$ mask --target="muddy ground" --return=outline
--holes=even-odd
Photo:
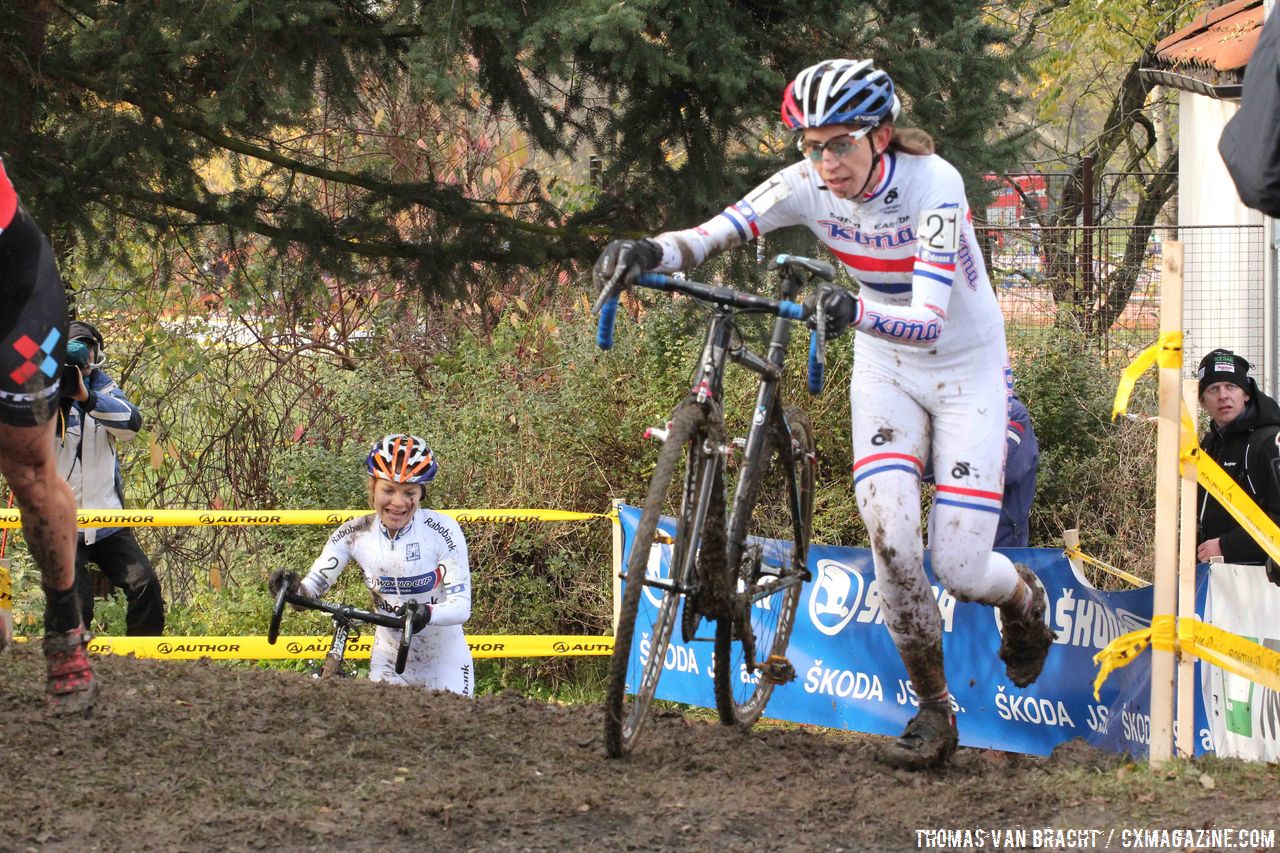
[[[659,714],[636,755],[620,762],[603,757],[599,706],[558,706],[504,694],[474,700],[361,681],[317,682],[302,674],[197,662],[97,658],[103,691],[94,713],[83,719],[50,718],[42,708],[43,663],[39,643],[27,643],[0,654],[0,782],[0,850],[633,850],[919,850],[918,830],[1094,829],[1099,850],[1113,829],[1110,849],[1120,849],[1125,829],[1228,827],[1275,830],[1280,822],[1280,768],[1210,760],[1157,772],[1073,743],[1044,760],[991,751],[961,750],[950,769],[922,774],[886,770],[873,758],[880,739],[807,728],[730,729],[669,710]],[[1091,836],[1062,836],[1040,846],[1051,851]],[[992,850],[994,836],[970,837]]]

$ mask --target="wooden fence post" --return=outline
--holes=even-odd
[[[1177,615],[1179,481],[1178,460],[1179,452],[1181,389],[1181,357],[1173,364],[1159,366],[1159,408],[1156,461],[1156,512],[1154,550],[1154,589],[1153,618]],[[1153,644],[1151,666],[1149,763],[1155,768],[1172,759],[1175,660],[1172,652],[1156,649]],[[1179,241],[1166,241],[1163,246],[1160,319],[1161,337],[1182,331],[1183,281],[1183,247]]]

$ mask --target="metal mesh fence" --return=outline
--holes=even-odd
[[[1229,348],[1249,359],[1263,388],[1274,384],[1265,344],[1268,304],[1265,293],[1266,234],[1263,225],[1176,226],[1176,194],[1171,194],[1149,227],[1131,224],[1156,178],[1174,176],[1112,172],[1095,173],[1086,168],[1078,177],[1065,172],[1042,174],[1032,172],[988,177],[989,202],[975,213],[979,240],[1005,316],[1011,347],[1041,343],[1067,329],[1078,330],[1097,344],[1106,365],[1118,369],[1158,336],[1162,247],[1168,239],[1184,243],[1184,369],[1190,377],[1203,354],[1217,347]],[[1088,212],[1093,224],[1084,226],[1085,214],[1064,224],[1059,202],[1069,189],[1091,201]]]
[[[1065,328],[1078,329],[1097,342],[1104,360],[1118,369],[1158,336],[1162,245],[1169,239],[1182,240],[1184,255],[1184,328],[1187,332],[1184,359],[1189,376],[1203,353],[1222,345],[1251,359],[1261,382],[1264,374],[1264,292],[1265,232],[1262,226],[1129,227],[1109,226],[1052,228],[1033,225],[978,228],[978,235],[1005,318],[1011,344],[1055,336]]]

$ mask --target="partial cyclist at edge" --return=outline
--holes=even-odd
[[[20,510],[23,534],[39,573],[45,600],[43,649],[46,659],[46,706],[55,714],[80,714],[93,708],[99,686],[86,650],[91,637],[83,622],[75,586],[76,502],[70,488],[58,473],[54,448],[55,418],[66,350],[68,321],[66,293],[48,240],[24,208],[0,161],[0,300],[6,308],[0,314],[0,468]],[[0,650],[9,640],[7,625],[0,623]]]
[[[895,126],[901,107],[891,79],[870,60],[830,59],[805,69],[784,89],[781,118],[794,132],[803,159],[781,170],[716,217],[696,227],[641,240],[612,240],[596,262],[592,275],[600,288],[618,288],[640,271],[668,272],[694,267],[714,255],[782,227],[804,225],[824,243],[861,285],[857,295],[837,286],[823,296],[828,338],[855,329],[851,398],[856,501],[869,533],[887,625],[920,702],[919,712],[882,752],[884,762],[916,770],[945,763],[959,744],[956,720],[943,666],[941,617],[923,567],[920,488],[927,458],[937,473],[932,564],[939,581],[958,599],[997,606],[1004,628],[999,653],[1010,681],[1022,688],[1037,680],[1055,635],[1045,623],[1046,595],[1031,570],[991,551],[1002,498],[1006,427],[1012,383],[1002,317],[976,241],[961,177],[955,168],[934,153],[934,141],[923,131]]]
[[[403,674],[395,672],[399,632],[381,625],[376,628],[370,663],[370,680],[418,686],[472,696],[474,692],[474,665],[462,627],[471,614],[471,585],[467,546],[460,527],[452,517],[419,506],[440,466],[424,439],[415,436],[393,433],[375,443],[366,460],[369,500],[374,512],[345,522],[332,534],[306,576],[288,591],[319,599],[334,584],[349,561],[354,558],[372,595],[375,610],[397,614],[410,601],[420,605]],[[274,596],[285,582],[286,570],[276,570],[268,582]]]

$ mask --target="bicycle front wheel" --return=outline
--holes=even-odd
[[[740,492],[729,535],[729,570],[735,573],[739,595],[740,620],[719,619],[716,626],[714,679],[716,703],[722,723],[750,726],[761,716],[776,683],[790,680],[795,674],[785,656],[800,598],[811,526],[815,469],[815,447],[810,419],[799,409],[786,407],[784,424],[776,415],[758,465],[742,475],[751,479]]]
[[[626,582],[610,665],[605,718],[605,742],[608,755],[616,758],[630,752],[638,741],[663,668],[681,600],[691,578],[699,535],[697,513],[708,471],[714,480],[718,460],[708,455],[709,416],[701,405],[686,400],[676,408],[654,472],[640,521],[635,533],[625,575]],[[661,517],[675,518],[674,527]]]

